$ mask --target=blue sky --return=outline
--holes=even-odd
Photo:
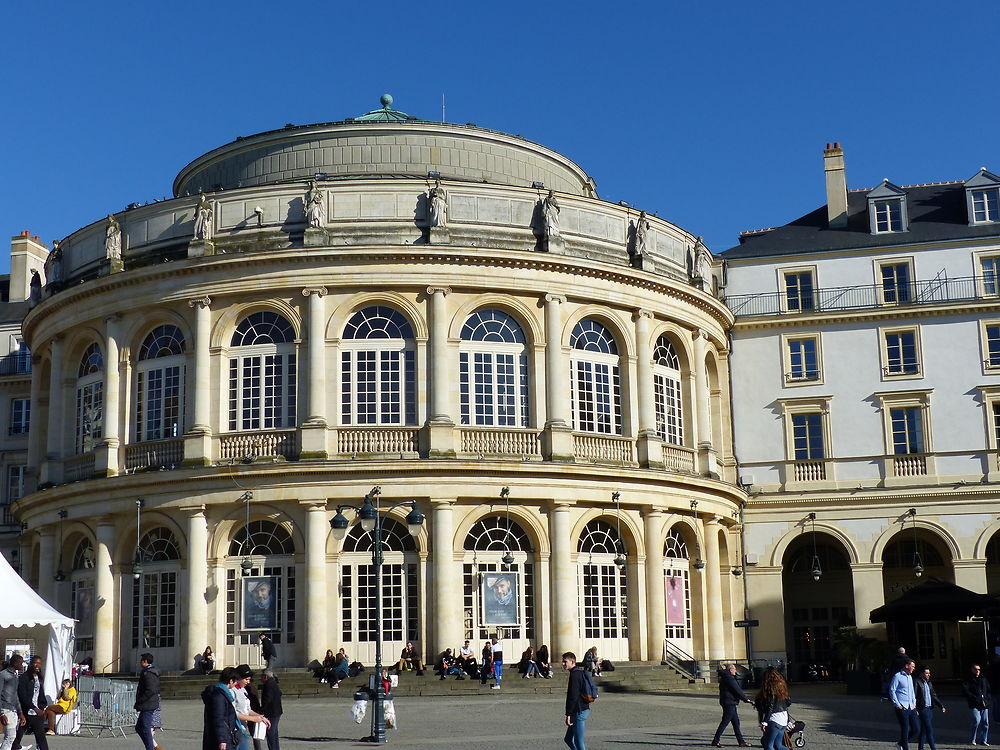
[[[875,186],[884,176],[899,184],[968,178],[982,165],[998,171],[996,40],[1000,3],[744,2],[466,2],[406,3],[113,2],[40,2],[3,4],[0,54],[2,165],[0,172],[0,230],[11,236],[25,229],[49,242],[125,206],[169,195],[173,176],[193,158],[236,137],[281,126],[335,120],[374,109],[382,92],[393,93],[396,107],[421,118],[438,119],[444,93],[448,119],[523,135],[567,155],[591,173],[604,200],[629,202],[703,236],[715,253],[734,245],[741,230],[782,224],[824,203],[821,149],[828,140],[844,143],[850,187]]]

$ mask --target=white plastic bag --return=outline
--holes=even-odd
[[[384,700],[383,706],[384,710],[385,724],[387,728],[394,729],[398,729],[398,725],[393,699]]]
[[[367,706],[367,700],[355,700],[351,709],[351,715],[356,723],[361,724],[365,717]]]
[[[253,729],[252,738],[254,739],[261,740],[266,739],[266,735],[267,727],[263,722],[255,722],[253,725]]]

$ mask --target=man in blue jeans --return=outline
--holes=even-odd
[[[152,725],[155,711],[160,708],[160,678],[159,673],[153,663],[155,659],[151,653],[146,652],[140,655],[140,661],[141,671],[139,677],[134,708],[139,713],[135,728],[136,732],[143,741],[145,750],[154,750],[156,744],[152,732]]]
[[[592,683],[589,675],[582,667],[578,666],[575,654],[571,652],[565,652],[562,657],[562,666],[569,674],[568,686],[565,711],[565,721],[567,728],[564,740],[570,750],[585,750],[585,723],[590,713],[590,705],[597,692],[591,687]],[[587,700],[584,696],[592,698]]]
[[[916,698],[912,675],[915,669],[915,662],[907,657],[900,671],[893,675],[889,689],[889,693],[900,728],[900,735],[897,745],[903,750],[909,750],[909,737],[911,733],[919,735],[919,724],[916,709]]]

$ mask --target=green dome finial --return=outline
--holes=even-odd
[[[386,93],[380,97],[380,101],[382,105],[385,109],[390,109],[393,102],[393,98],[391,94]]]

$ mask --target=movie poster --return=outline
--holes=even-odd
[[[519,625],[518,588],[518,572],[481,573],[481,597],[483,604],[483,625],[487,626],[502,625]]]
[[[279,629],[277,601],[278,586],[277,577],[261,577],[245,577],[241,579],[242,593],[242,613],[241,630],[250,631],[274,631]]]

